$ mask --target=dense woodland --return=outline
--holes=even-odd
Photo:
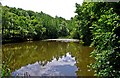
[[[66,20],[65,19],[61,17],[57,17],[57,16],[54,18],[49,15],[42,12],[38,13],[39,12],[35,12],[28,10],[27,11],[20,8],[16,9],[17,8],[11,8],[7,6],[4,6],[3,9],[2,22],[3,28],[2,26],[3,33],[2,31],[3,35],[3,42],[14,41],[24,41],[28,39],[35,40],[45,39],[50,38],[56,38],[69,35],[69,30],[71,30],[71,27],[69,27],[70,25],[68,27],[68,25],[70,21]]]
[[[79,39],[85,44],[83,45],[87,45],[95,47],[94,51],[91,54],[91,56],[95,58],[95,63],[90,65],[91,68],[95,70],[95,76],[120,76],[120,10],[119,5],[120,7],[120,2],[111,2],[113,3],[107,2],[101,2],[97,3],[89,2],[90,3],[85,2],[81,5],[80,5],[76,3],[76,9],[75,13],[77,13],[77,15],[76,16],[71,18],[71,20],[65,20],[64,18],[55,16],[57,17],[54,18],[49,15],[42,12],[38,13],[39,12],[34,12],[29,10],[25,10],[18,8],[19,9],[9,7],[7,6],[1,6],[3,7],[2,22],[2,26],[3,42],[11,41],[15,41],[15,40],[19,41],[23,41],[29,39],[34,40],[38,40],[50,38],[56,38],[63,37]]]

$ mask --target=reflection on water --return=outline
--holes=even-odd
[[[83,46],[78,43],[74,43],[58,42],[53,42],[39,41],[35,41],[33,42],[26,42],[22,43],[10,44],[3,45],[3,55],[2,57],[4,62],[7,63],[8,63],[9,68],[13,71],[12,74],[13,75],[19,74],[20,75],[25,75],[25,73],[32,76],[77,76],[93,76],[94,72],[87,67],[87,65],[88,65],[94,61],[93,58],[89,58],[90,52],[94,49],[86,46]]]
[[[30,64],[26,66],[24,66],[12,73],[13,77],[14,76],[19,74],[19,76],[24,76],[26,72],[26,75],[35,76],[76,76],[75,72],[77,69],[77,67],[73,64],[75,64],[75,60],[74,56],[73,59],[69,53],[67,53],[65,57],[64,55],[63,57],[58,59],[58,61],[55,57],[51,62],[49,62],[45,65],[43,66],[39,61],[33,64]]]

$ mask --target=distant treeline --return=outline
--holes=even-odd
[[[73,28],[72,26],[73,26],[71,21],[69,20],[65,20],[64,18],[56,16],[55,18],[50,16],[51,15],[46,14],[42,12],[38,13],[39,12],[34,12],[30,10],[24,10],[20,8],[10,7],[6,6],[2,6],[2,40],[3,42],[12,41],[24,41],[28,39],[35,40],[39,40],[43,39],[52,38],[65,37],[69,35]]]

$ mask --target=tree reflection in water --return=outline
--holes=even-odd
[[[11,60],[8,64],[11,70],[12,68],[13,73],[17,71],[17,72],[21,70],[24,71],[22,70],[27,71],[24,69],[29,68],[30,68],[27,72],[30,72],[30,69],[33,70],[35,70],[35,66],[37,66],[36,69],[37,70],[39,69],[40,72],[35,72],[39,74],[34,74],[34,72],[31,72],[34,75],[67,75],[71,75],[76,76],[74,75],[81,76],[93,76],[93,71],[88,68],[87,65],[88,65],[93,62],[94,62],[94,59],[89,57],[90,53],[90,52],[94,49],[86,46],[83,46],[78,43],[56,42],[50,42],[40,41],[36,41],[34,42],[26,42],[22,43],[10,44],[3,45],[3,57],[2,57],[4,62],[7,63],[8,59],[7,61],[5,58],[9,58],[10,54],[12,54]],[[72,74],[62,74],[66,72],[68,72]],[[41,66],[46,68],[42,69],[40,69]],[[41,72],[47,71],[47,73],[43,73]],[[53,74],[50,74],[50,72],[53,72]],[[61,65],[62,64],[64,65]]]

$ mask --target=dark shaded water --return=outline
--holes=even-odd
[[[23,76],[21,75],[39,76],[93,76],[94,72],[89,68],[86,66],[88,65],[94,61],[93,58],[89,58],[90,52],[94,49],[86,46],[83,46],[78,43],[68,42],[55,42],[39,41],[35,41],[33,42],[27,42],[21,43],[9,44],[3,45],[3,61],[8,64],[9,67],[12,71],[12,75],[18,75],[16,74]]]

